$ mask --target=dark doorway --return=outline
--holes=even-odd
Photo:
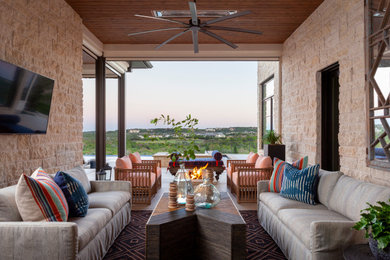
[[[339,129],[339,64],[336,63],[321,71],[321,116],[322,114],[321,123],[321,168],[330,171],[337,171],[340,169],[339,150],[339,143],[338,139]]]

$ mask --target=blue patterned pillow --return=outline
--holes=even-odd
[[[280,195],[286,198],[303,202],[312,205],[316,204],[315,198],[316,196],[316,183],[318,179],[319,169],[319,164],[300,170],[297,169],[291,165],[286,164],[284,171],[284,175]]]
[[[87,213],[89,205],[88,196],[80,181],[74,178],[68,174],[60,171],[55,175],[54,180],[61,189],[64,194],[68,204],[69,208],[69,217],[84,217]]]

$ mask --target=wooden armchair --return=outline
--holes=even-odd
[[[244,202],[257,202],[257,182],[261,180],[269,180],[271,176],[273,171],[273,167],[263,168],[257,168],[246,166],[238,167],[240,166],[235,166],[235,172],[232,173],[231,184],[231,192],[235,194],[237,198],[237,203]]]
[[[155,168],[154,164],[133,164],[133,169],[121,168],[115,167],[115,179],[118,180],[130,181],[132,185],[132,202],[135,204],[150,204],[152,197],[156,194],[157,190],[156,173],[153,172],[154,168]]]
[[[227,160],[227,169],[226,167],[227,175],[227,187],[230,188],[231,188],[231,183],[232,173],[236,171],[235,169],[238,167],[243,167],[254,168],[255,164],[256,163],[246,163],[246,160]]]
[[[143,162],[139,163],[132,163],[133,167],[134,168],[138,168],[142,169],[145,167],[152,167],[152,173],[156,173],[157,179],[157,183],[158,189],[161,188],[161,166],[161,160],[140,160]]]

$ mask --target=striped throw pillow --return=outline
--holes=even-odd
[[[315,205],[316,203],[315,199],[316,195],[316,183],[318,178],[319,170],[319,164],[300,170],[297,169],[291,165],[286,165],[285,168],[282,187],[280,193],[280,195],[286,198],[303,202],[308,204]]]
[[[30,177],[24,174],[20,178],[17,184],[15,198],[18,209],[23,221],[67,221],[69,211],[67,202],[63,193],[59,187],[50,176],[45,173],[42,168],[38,168]]]
[[[60,187],[64,194],[69,207],[69,217],[82,217],[86,216],[88,210],[89,204],[88,196],[81,182],[75,178],[64,172],[58,171],[54,178],[54,180],[59,187]]]
[[[269,189],[267,189],[271,192],[280,192],[282,184],[285,165],[289,163],[275,157],[274,160],[274,167],[272,175],[269,182]],[[293,166],[298,169],[303,169],[307,167],[308,160],[308,156],[306,156],[292,163],[292,167]]]

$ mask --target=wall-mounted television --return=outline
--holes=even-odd
[[[54,84],[54,80],[35,73],[4,61],[0,60],[0,134],[45,134],[47,130],[53,90]]]

